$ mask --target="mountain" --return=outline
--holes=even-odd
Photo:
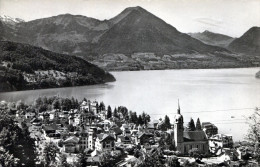
[[[1,17],[0,15],[0,20],[5,23],[10,25],[14,25],[18,23],[24,22],[25,21],[19,18],[13,18],[9,16],[3,15]]]
[[[260,78],[260,71],[258,71],[255,76],[256,78]]]
[[[17,43],[6,41],[0,41],[0,91],[7,91],[29,89],[48,88],[53,87],[76,86],[103,83],[116,80],[110,73],[108,73],[94,65],[78,57],[65,55],[45,50],[44,49],[26,44]]]
[[[120,14],[110,19],[102,21],[84,16],[66,14],[25,22],[16,23],[13,27],[8,26],[4,23],[2,27],[0,23],[0,31],[4,32],[2,39],[39,46],[45,49],[60,53],[74,55],[81,57],[107,70],[123,70],[162,69],[185,68],[215,68],[251,66],[247,63],[242,63],[236,55],[224,48],[206,44],[184,33],[179,32],[176,28],[157,17],[144,9],[140,7],[132,7],[124,9]]]
[[[253,55],[258,56],[260,57],[260,27],[252,27],[239,38],[235,39],[234,41],[229,44],[228,49],[229,49],[234,52],[241,53],[249,55]]]
[[[255,76],[256,78],[260,78],[260,71],[258,71]]]
[[[85,46],[87,46],[91,43],[93,38],[104,32],[108,27],[107,23],[100,21],[96,19],[83,16],[77,15],[64,14],[64,15],[55,16],[48,18],[39,19],[27,22],[18,23],[11,34],[6,34],[4,39],[19,42],[26,43],[42,47],[49,50],[61,53],[72,54],[86,52]]]
[[[216,46],[227,48],[226,47],[235,39],[231,37],[226,35],[215,33],[211,32],[206,30],[207,31],[205,31],[201,33],[189,33],[190,36],[201,41],[206,44]]]
[[[197,40],[192,38],[184,33],[180,33],[177,29],[140,7],[126,8],[122,13],[109,20],[100,21],[96,19],[90,18],[83,16],[66,14],[43,19],[39,19],[27,22],[21,22],[16,24],[15,31],[12,32],[13,36],[7,35],[6,39],[19,42],[27,43],[42,47],[56,52],[80,55],[88,53],[104,54],[107,53],[119,53],[126,54],[138,52],[149,52],[165,54],[182,53],[192,53],[199,52],[204,53],[218,51],[226,51],[225,49],[208,46]]]
[[[96,48],[96,52],[100,54],[111,53],[116,53],[129,54],[141,52],[150,52],[158,54],[164,54],[187,53],[193,53],[197,52],[202,53],[206,53],[218,51],[227,51],[224,49],[207,45],[191,37],[186,34],[179,32],[177,29],[140,7],[126,8],[119,16],[123,15],[123,17],[117,17],[110,20],[117,20],[115,24],[100,37],[99,36],[98,44]]]

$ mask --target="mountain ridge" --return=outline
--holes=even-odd
[[[236,63],[240,56],[231,52],[225,48],[206,43],[202,41],[180,32],[173,26],[141,7],[137,6],[124,9],[122,12],[108,20],[100,20],[80,15],[65,14],[42,19],[19,23],[14,29],[3,28],[4,32],[2,39],[18,42],[26,43],[59,53],[76,55],[85,59],[108,70],[119,69],[137,70],[144,69],[153,69],[184,68],[184,66],[176,64],[184,63],[181,60],[185,60],[193,65],[189,68],[218,68],[211,61],[218,61],[232,65],[229,67],[237,67]],[[228,66],[227,65],[219,65],[219,68]],[[209,63],[208,67],[204,63]],[[250,65],[247,62],[246,66]],[[179,58],[180,54],[182,58]]]
[[[216,46],[227,48],[227,47],[234,39],[234,38],[229,36],[218,33],[211,32],[207,30],[205,30],[205,31],[197,33],[188,33],[190,36],[203,42],[203,43],[211,45]]]
[[[247,54],[256,56],[260,56],[260,27],[258,27],[254,26],[247,31],[240,37],[236,39],[232,42],[229,44],[228,49],[229,49],[234,52]]]

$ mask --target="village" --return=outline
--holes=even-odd
[[[74,99],[55,97],[46,98],[39,97],[32,106],[26,106],[21,102],[8,104],[2,100],[1,105],[1,109],[9,109],[15,120],[16,124],[20,126],[27,126],[31,137],[35,142],[35,146],[39,156],[37,164],[40,164],[46,145],[57,148],[56,150],[53,161],[59,161],[63,158],[67,164],[72,166],[82,158],[86,166],[118,166],[123,167],[146,166],[150,166],[149,163],[158,163],[155,161],[160,161],[161,165],[166,166],[238,166],[245,163],[249,166],[258,166],[257,162],[252,160],[252,151],[242,143],[234,143],[231,135],[218,133],[218,128],[213,124],[209,122],[200,122],[199,117],[195,125],[192,118],[187,126],[184,123],[180,105],[176,101],[177,111],[171,111],[176,114],[171,119],[166,115],[164,119],[154,120],[152,122],[150,116],[144,112],[138,116],[135,112],[130,111],[125,107],[116,107],[113,112],[111,107],[107,106],[102,102],[92,101],[84,99],[80,102]],[[55,162],[49,162],[50,165]]]

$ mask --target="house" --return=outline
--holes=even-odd
[[[95,150],[95,144],[97,132],[97,127],[90,127],[88,131],[89,135],[88,140],[88,148],[92,150]]]
[[[223,149],[223,153],[220,155],[219,159],[223,161],[223,162],[232,161],[237,161],[238,159],[239,154],[238,153],[235,149]]]
[[[57,115],[56,110],[53,110],[49,112],[49,116],[50,120],[52,120],[58,117],[58,113]]]
[[[105,134],[104,133],[100,134],[97,134],[97,137],[95,143],[95,149],[99,151],[109,150],[110,151],[115,149],[115,138],[109,134]]]
[[[121,135],[117,136],[117,141],[118,143],[127,144],[131,144],[131,137],[127,136],[126,136]]]
[[[42,121],[41,120],[37,118],[34,118],[30,120],[30,123],[35,126],[41,126],[42,125]]]
[[[26,112],[25,114],[25,118],[28,119],[33,119],[31,118],[35,117],[36,114],[33,112]]]
[[[74,117],[73,126],[77,126],[81,124],[82,120],[82,118],[81,114],[75,114]]]
[[[45,121],[50,119],[50,114],[46,112],[42,113],[39,113],[39,118]]]
[[[134,166],[137,161],[141,161],[139,159],[133,156],[126,158],[125,160],[121,161],[116,165],[119,167],[134,167]]]
[[[207,135],[209,137],[213,135],[219,134],[218,133],[218,128],[213,124],[209,122],[202,122],[202,128],[203,130]]]
[[[98,114],[98,110],[97,105],[98,107],[98,102],[96,101],[94,101],[90,103],[90,111],[92,111],[95,115]]]
[[[147,129],[149,133],[154,133],[155,129],[155,128],[154,124],[150,123],[147,125]]]
[[[124,136],[125,135],[130,135],[131,133],[129,126],[126,124],[121,124],[123,125],[119,128],[122,130]]]
[[[99,123],[99,124],[105,131],[109,131],[110,125],[111,127],[112,122],[108,120],[105,120]]]
[[[57,125],[53,124],[49,125],[47,125],[43,126],[43,136],[45,137],[46,141],[50,141],[49,142],[54,140],[56,139],[60,139],[60,135],[61,134],[57,133],[58,128]]]
[[[155,129],[157,129],[157,127],[160,121],[158,120],[153,120],[152,123],[153,124]]]
[[[16,112],[16,116],[17,118],[21,118],[24,114],[24,111],[22,110],[17,110]]]
[[[99,156],[95,156],[93,157],[88,157],[87,162],[87,166],[89,166],[94,167],[94,166],[98,167],[100,164],[100,157]]]
[[[79,133],[79,140],[80,150],[86,150],[84,149],[88,148],[88,133],[83,131]]]
[[[90,107],[89,102],[85,101],[83,101],[80,106],[80,110],[83,111],[84,111],[84,110],[88,112],[89,110],[90,112]]]
[[[146,143],[154,143],[154,135],[150,133],[140,132],[139,131],[135,137],[135,144],[137,145],[141,144],[139,145],[144,145]]]
[[[217,149],[228,148],[232,148],[233,146],[233,140],[231,135],[217,134],[212,136],[208,139],[209,141],[209,148],[212,153],[215,153]]]
[[[109,129],[109,133],[113,135],[117,141],[118,134],[119,135],[123,134],[122,133],[122,130],[118,127],[113,127]]]
[[[79,141],[80,141],[78,137],[72,136],[68,138],[63,142],[63,151],[67,152],[68,153],[74,153],[80,150],[80,148]]]

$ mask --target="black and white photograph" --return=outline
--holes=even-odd
[[[260,0],[0,0],[0,167],[260,167]]]

